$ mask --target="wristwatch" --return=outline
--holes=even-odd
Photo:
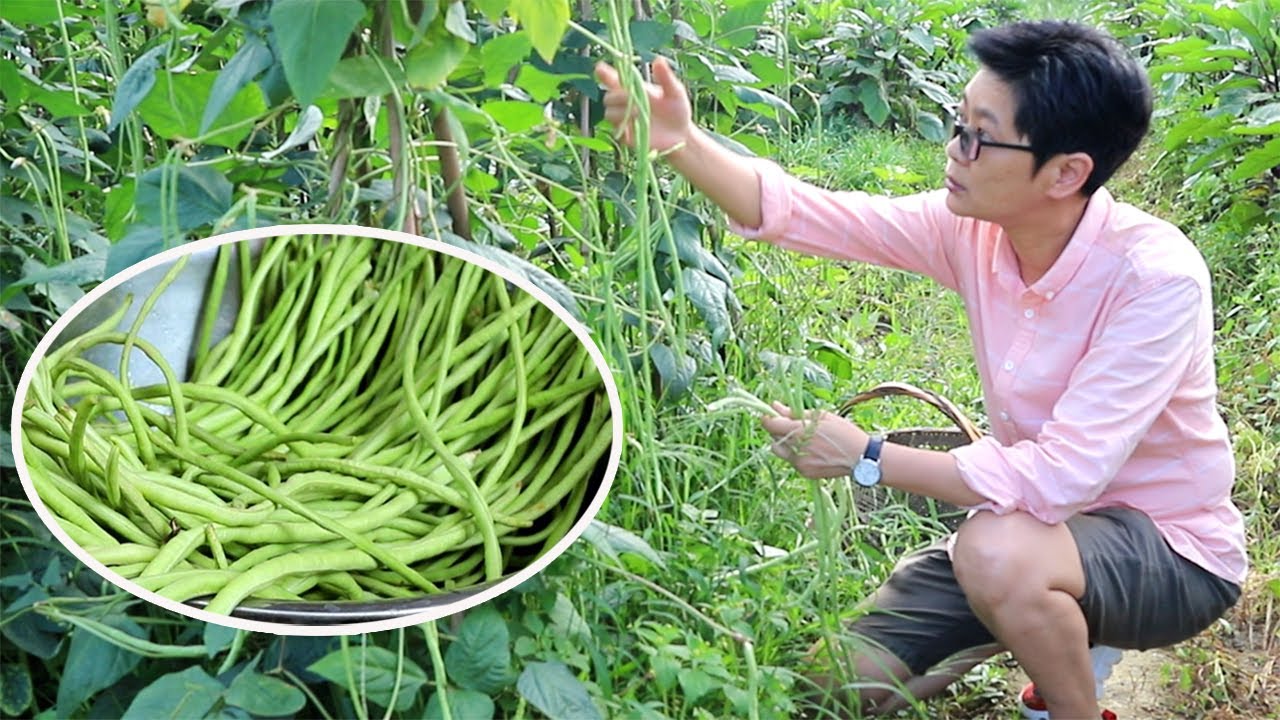
[[[883,435],[871,435],[869,439],[867,446],[861,458],[852,468],[850,474],[852,480],[862,487],[873,487],[881,481],[880,455],[884,439]]]

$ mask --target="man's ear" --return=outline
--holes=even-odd
[[[1063,155],[1053,159],[1045,169],[1051,172],[1051,181],[1047,189],[1049,196],[1054,199],[1063,199],[1079,193],[1080,189],[1090,177],[1094,167],[1094,162],[1091,156],[1082,152],[1076,152]]]

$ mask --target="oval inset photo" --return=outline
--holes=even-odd
[[[329,635],[391,629],[448,615],[496,596],[533,576],[567,548],[598,512],[618,467],[622,434],[617,387],[597,346],[570,312],[522,274],[460,248],[396,232],[349,226],[272,227],[220,236],[170,250],[108,279],[74,306],[41,342],[19,381],[14,414],[15,455],[25,489],[53,533],[96,572],[140,597],[198,619],[256,631]]]

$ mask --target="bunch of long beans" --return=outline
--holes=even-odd
[[[555,544],[575,521],[612,440],[610,409],[597,368],[581,342],[553,312],[528,293],[513,292],[500,276],[449,255],[406,244],[366,238],[293,237],[268,240],[255,258],[244,243],[219,247],[188,380],[182,380],[155,346],[138,336],[143,322],[186,263],[175,263],[128,328],[120,327],[129,302],[100,326],[48,354],[38,365],[23,410],[22,451],[35,490],[69,536],[96,559],[140,586],[178,602],[212,595],[205,609],[227,614],[248,597],[284,602],[404,598],[473,586],[512,573]],[[210,341],[225,285],[238,268],[242,304],[230,334],[211,348]],[[128,366],[135,349],[161,369],[165,383],[130,388]],[[115,374],[81,357],[102,343],[123,346],[120,366]]]

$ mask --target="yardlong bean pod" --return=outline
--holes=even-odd
[[[520,569],[558,541],[576,521],[613,437],[602,377],[573,332],[530,293],[513,292],[504,279],[444,253],[377,239],[271,238],[254,251],[246,244],[219,247],[199,311],[191,363],[177,366],[140,332],[155,312],[168,312],[165,294],[186,271],[172,265],[123,330],[129,302],[93,329],[45,357],[29,387],[22,428],[24,449],[37,492],[73,539],[98,560],[147,589],[181,602],[208,596],[210,612],[231,612],[245,601],[399,600],[495,580]],[[135,347],[160,369],[164,383],[137,387],[81,355],[104,346],[120,346],[124,371]],[[227,337],[214,342],[218,307],[232,282],[240,286],[238,313]]]

